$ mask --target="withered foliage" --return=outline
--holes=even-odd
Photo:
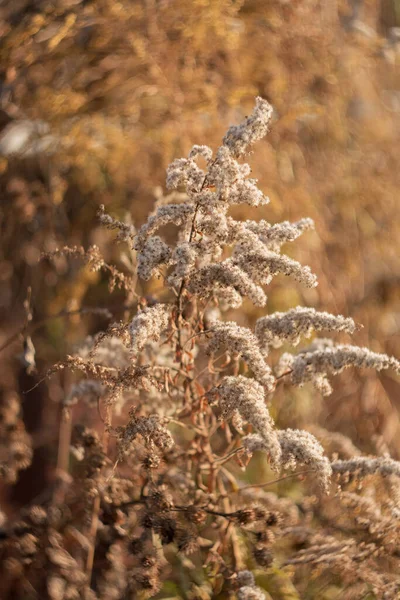
[[[243,159],[270,128],[273,107],[259,96],[252,112],[240,125],[231,126],[216,152],[205,146],[194,146],[187,157],[173,161],[167,171],[167,185],[173,192],[166,198],[160,196],[152,214],[137,230],[101,210],[100,220],[130,245],[132,277],[119,279],[128,301],[125,317],[97,335],[86,339],[77,350],[46,372],[50,386],[53,374],[77,372],[85,376],[66,386],[60,421],[56,480],[51,487],[29,505],[2,520],[0,547],[1,598],[66,600],[166,598],[236,598],[243,600],[271,598],[366,598],[395,599],[400,593],[400,464],[383,449],[374,456],[364,455],[345,437],[315,427],[314,431],[282,426],[276,417],[278,390],[311,384],[325,395],[332,393],[330,378],[348,367],[391,371],[396,378],[400,372],[400,363],[396,358],[335,339],[315,338],[311,344],[292,349],[317,330],[350,336],[357,329],[352,319],[300,307],[259,317],[254,327],[243,322],[240,306],[246,297],[260,307],[266,306],[266,288],[275,277],[316,288],[317,278],[310,269],[284,254],[285,245],[313,226],[239,219],[232,209],[243,204],[256,208],[268,203]],[[18,428],[18,404],[10,402],[1,423],[10,448],[1,471],[11,482],[30,461],[30,440]],[[89,251],[68,247],[53,254],[78,255],[96,270],[106,264],[93,246]],[[163,283],[152,296],[143,296],[143,282],[155,278]],[[248,483],[254,463],[264,470],[267,482]],[[283,345],[290,351],[277,355],[270,347]],[[293,484],[270,490],[280,481]]]
[[[2,342],[20,328],[26,287],[31,286],[36,321],[64,312],[78,311],[88,305],[109,303],[103,273],[81,268],[81,263],[60,257],[54,270],[46,262],[37,267],[40,254],[64,247],[99,247],[105,262],[127,278],[132,274],[131,253],[119,253],[102,228],[92,228],[93,218],[101,203],[121,222],[127,212],[140,225],[163,181],[165,168],[175,156],[186,155],[193,143],[216,145],[229,124],[247,115],[255,95],[268,98],[275,108],[273,131],[254,158],[253,167],[272,203],[258,214],[274,223],[285,218],[298,222],[305,213],[316,221],[319,236],[309,236],[310,244],[292,251],[319,273],[319,288],[287,288],[278,277],[269,290],[269,307],[278,312],[302,303],[353,317],[364,326],[360,343],[374,350],[399,355],[400,262],[393,240],[400,236],[398,215],[399,40],[398,0],[241,0],[226,0],[197,2],[138,0],[5,0],[0,4],[0,182],[1,192],[0,289]],[[398,385],[390,376],[343,374],[342,393],[335,393],[328,405],[313,400],[296,390],[293,403],[301,407],[293,417],[307,421],[317,412],[321,421],[334,419],[334,428],[352,436],[372,452],[371,439],[381,433],[399,453]],[[73,318],[45,324],[32,340],[40,345],[49,363],[58,361],[78,339],[105,326],[98,318]],[[5,391],[31,387],[22,381],[13,357],[21,351],[16,343],[5,356],[0,383]],[[122,318],[123,308],[117,284],[112,301],[116,318]],[[244,220],[252,216],[252,209],[245,205],[234,208]],[[263,313],[245,304],[244,310],[255,320]],[[355,398],[350,415],[345,397],[350,394]],[[131,223],[126,221],[122,239],[129,235]],[[156,284],[152,282],[144,291],[152,293]],[[247,292],[260,293],[247,285]]]

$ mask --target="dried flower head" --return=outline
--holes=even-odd
[[[265,100],[257,96],[255,108],[251,115],[244,120],[240,125],[230,127],[223,140],[224,144],[234,156],[241,156],[248,150],[249,146],[261,139],[267,134],[270,121],[272,116],[273,110],[270,104]]]
[[[347,345],[333,345],[324,341],[302,351],[298,355],[283,354],[277,367],[276,372],[278,376],[289,371],[293,385],[302,385],[310,380],[325,396],[331,394],[331,388],[327,378],[328,373],[337,374],[350,367],[365,368],[372,368],[378,371],[382,370],[391,369],[400,374],[400,362],[396,359],[383,354],[375,353],[366,348]]]
[[[260,588],[256,586],[253,574],[249,571],[240,571],[237,575],[237,582],[240,587],[239,587],[237,596],[239,600],[265,600],[265,594]]]
[[[322,487],[326,490],[329,485],[332,469],[330,462],[323,454],[323,449],[315,437],[308,432],[300,430],[285,429],[276,431],[276,437],[280,448],[279,457],[279,467],[285,469],[293,469],[297,467],[306,465],[311,467],[319,480]],[[246,451],[250,454],[256,451],[261,450],[270,453],[269,448],[264,439],[260,434],[251,434],[243,438],[243,444]]]
[[[330,331],[354,333],[356,327],[354,321],[350,318],[346,318],[340,315],[336,316],[330,314],[326,312],[318,312],[312,308],[297,307],[284,313],[277,312],[265,317],[261,317],[256,323],[255,332],[263,349],[267,350],[271,346],[275,348],[281,347],[285,341],[295,346],[300,342],[302,336],[306,337],[310,337],[313,331]]]
[[[245,327],[241,327],[235,322],[215,322],[211,328],[212,338],[208,345],[207,350],[207,354],[214,354],[222,347],[226,347],[228,353],[231,353],[243,358],[253,372],[255,379],[265,387],[266,391],[272,391],[275,385],[275,381],[270,368],[264,359],[259,348],[258,341],[254,334]]]
[[[158,341],[165,330],[167,328],[170,314],[170,306],[162,304],[157,304],[154,306],[145,308],[134,317],[129,327],[129,331],[131,339],[131,348],[133,353],[141,352],[145,345],[151,341]]]
[[[133,450],[133,444],[139,434],[146,444],[151,448],[155,448],[164,451],[170,449],[174,443],[171,433],[167,429],[158,415],[142,416],[138,416],[136,408],[131,408],[129,412],[129,421],[125,427],[119,427],[115,430],[119,441],[118,445],[120,455],[123,456],[124,454]]]
[[[228,419],[232,417],[237,410],[243,420],[253,425],[259,436],[262,441],[263,449],[268,452],[272,466],[276,469],[281,461],[281,450],[276,433],[273,427],[273,422],[265,403],[265,393],[263,387],[255,380],[246,378],[242,376],[236,377],[225,377],[217,388],[213,388],[207,395],[211,399],[217,395],[218,396],[223,418]]]

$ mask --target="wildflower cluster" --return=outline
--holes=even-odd
[[[267,598],[250,570],[256,565],[272,578],[274,569],[289,564],[295,569],[318,565],[320,575],[336,577],[361,594],[370,589],[382,599],[399,592],[397,526],[392,526],[388,515],[400,514],[399,499],[390,488],[382,501],[377,480],[399,478],[399,463],[389,457],[364,457],[349,440],[322,430],[279,429],[270,403],[281,380],[297,386],[310,382],[325,395],[332,390],[327,377],[350,367],[400,370],[399,360],[366,349],[316,338],[311,345],[273,360],[271,350],[287,343],[296,346],[317,331],[353,334],[357,327],[352,319],[301,307],[260,317],[253,330],[223,316],[226,310],[239,307],[246,296],[259,308],[267,305],[266,287],[274,277],[284,275],[309,288],[318,285],[312,270],[282,253],[283,246],[314,226],[308,218],[292,224],[235,220],[229,211],[235,205],[263,206],[268,203],[248,165],[238,162],[267,131],[273,110],[266,101],[258,97],[254,111],[238,126],[231,127],[215,153],[206,146],[194,146],[186,158],[175,160],[167,169],[167,184],[172,196],[159,196],[153,213],[139,229],[115,219],[100,209],[100,221],[109,229],[117,231],[119,240],[130,245],[137,271],[128,277],[103,262],[98,250],[66,249],[64,254],[80,257],[96,270],[103,269],[128,292],[130,316],[84,342],[77,352],[49,370],[49,375],[67,368],[87,376],[65,392],[60,430],[57,484],[40,506],[21,516],[21,522],[4,522],[0,546],[10,594],[17,598],[43,597],[43,589],[51,600],[137,599],[156,596],[171,573],[171,565],[178,562],[185,575],[184,598],[199,598],[192,566],[196,562],[210,575],[202,587],[201,598],[237,596],[239,600]],[[281,479],[304,474],[311,493],[300,502],[262,490],[263,484],[248,485],[235,466],[245,468],[257,450]],[[30,461],[24,433],[15,433],[16,411],[11,410],[0,422],[9,441],[9,467],[2,465],[1,472],[9,480]],[[81,401],[93,422],[98,417],[102,432],[74,421]],[[159,299],[146,295],[148,281],[153,277],[163,278]],[[343,487],[375,477],[368,494]],[[353,527],[343,527],[338,516],[344,509]],[[361,506],[368,507],[368,523],[357,517]],[[284,538],[287,547],[285,560],[279,542]],[[318,517],[327,529],[312,526]],[[382,547],[391,560],[382,560]]]

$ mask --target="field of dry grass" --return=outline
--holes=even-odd
[[[115,233],[106,230],[98,220],[99,206],[125,223],[140,226],[165,191],[165,169],[176,158],[187,156],[193,144],[206,144],[216,150],[227,128],[251,113],[256,95],[267,99],[274,108],[270,131],[248,159],[259,186],[272,202],[266,207],[233,206],[231,214],[237,219],[265,219],[271,223],[312,217],[316,228],[286,250],[292,258],[309,265],[320,281],[317,288],[306,288],[280,277],[269,284],[267,309],[254,306],[247,300],[227,317],[251,329],[262,315],[303,305],[353,318],[360,327],[354,337],[356,344],[400,358],[400,199],[399,139],[400,131],[400,5],[398,0],[222,0],[214,1],[100,0],[16,0],[0,3],[0,304],[1,391],[0,422],[0,504],[6,520],[20,521],[23,507],[48,505],[48,494],[62,506],[69,486],[65,472],[77,466],[59,450],[69,435],[59,424],[65,416],[63,405],[77,376],[66,368],[41,381],[46,371],[112,322],[131,320],[139,299],[122,285],[109,290],[116,269],[129,281],[136,258],[128,243],[115,244]],[[269,409],[278,427],[306,429],[316,435],[330,457],[348,458],[356,453],[400,460],[400,379],[391,372],[347,371],[335,378],[329,399],[309,387],[277,386]],[[398,549],[386,513],[373,517],[371,497],[355,501],[356,484],[344,497],[350,512],[339,525],[346,532],[357,531],[364,544],[384,548],[378,593],[367,576],[353,588],[327,576],[323,568],[284,564],[285,544],[277,551],[279,565],[257,572],[257,583],[275,599],[397,598],[378,594],[387,584],[384,573],[395,573]],[[312,484],[295,479],[269,486],[286,504],[279,507],[289,527],[297,509],[309,524],[319,524],[334,553],[352,554],[328,537],[337,512],[335,497],[322,501]],[[200,562],[168,552],[166,558],[174,568],[157,598],[223,598],[234,592],[221,584],[231,576],[214,565],[209,579],[177,577],[178,572],[202,571]],[[57,248],[98,246],[107,266],[95,271],[81,257],[61,256],[54,260],[48,258]],[[255,457],[244,475],[236,464],[232,472],[248,485],[276,479],[263,458]],[[4,587],[3,598],[69,598],[67,591],[37,593],[32,575],[32,590]],[[369,485],[373,496],[392,510],[399,497],[391,497],[393,485],[373,476]],[[102,434],[98,413],[80,404],[74,408],[74,421]],[[162,279],[140,283],[139,294],[149,305],[165,291]],[[299,553],[308,541],[316,554],[321,540],[307,538],[303,519],[295,541]],[[100,599],[112,598],[108,587],[95,581],[96,594]],[[232,538],[234,559],[241,565],[239,536]],[[92,598],[76,588],[70,598]],[[17,554],[4,548],[13,569]],[[78,561],[86,552],[84,545],[75,556]],[[374,534],[381,527],[386,541]],[[367,524],[356,519],[366,514]]]

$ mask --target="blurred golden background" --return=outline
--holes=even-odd
[[[35,448],[32,466],[22,473],[17,484],[2,491],[3,501],[10,511],[37,496],[52,476],[56,454],[59,405],[69,375],[59,374],[25,395],[49,367],[72,349],[74,343],[108,325],[102,316],[81,315],[49,319],[63,311],[78,311],[84,307],[108,307],[116,319],[122,318],[124,298],[117,290],[109,297],[106,279],[85,269],[78,261],[60,260],[55,267],[40,260],[41,253],[68,245],[96,245],[123,271],[120,249],[97,223],[96,212],[101,203],[115,216],[142,223],[164,181],[166,167],[174,158],[186,155],[193,143],[217,146],[229,124],[240,122],[259,95],[269,100],[275,109],[272,131],[249,161],[271,203],[256,214],[272,222],[309,216],[316,220],[316,232],[303,237],[290,251],[319,276],[319,288],[305,291],[281,279],[270,288],[268,310],[285,310],[300,303],[351,317],[364,326],[355,339],[359,344],[400,357],[400,199],[400,0],[391,0],[83,0],[13,0],[0,2],[0,139],[1,231],[0,250],[1,364],[0,385],[4,404],[17,397],[22,402],[23,414],[19,427],[26,427]],[[363,451],[400,457],[400,384],[389,374],[351,373],[337,377],[334,396],[324,401],[315,392],[279,390],[285,397],[285,409],[280,410],[279,394],[274,401],[277,417],[284,426],[309,426],[314,423],[349,436]],[[22,342],[29,332],[36,350],[36,369],[28,369]],[[30,286],[32,318],[28,323],[24,303]],[[249,307],[249,323],[262,314]]]

